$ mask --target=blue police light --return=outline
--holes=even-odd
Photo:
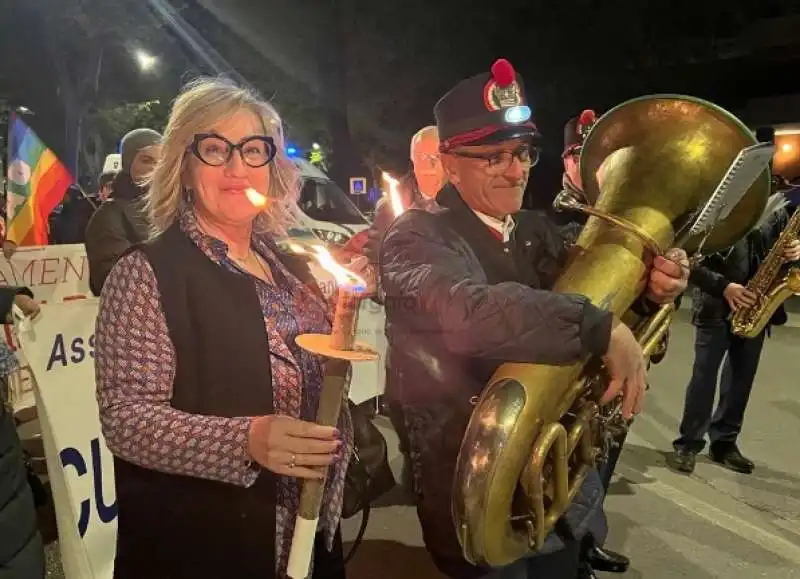
[[[289,146],[291,147],[287,147],[286,151],[287,155],[292,156],[298,155],[297,154],[297,150],[295,147]]]
[[[527,121],[531,118],[531,110],[529,106],[523,105],[519,106],[514,106],[507,109],[504,114],[504,119],[506,123],[517,124]]]

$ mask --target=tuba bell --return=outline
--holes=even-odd
[[[770,186],[769,170],[764,170],[730,214],[704,239],[679,235],[711,196],[740,150],[757,142],[752,132],[736,117],[714,104],[689,96],[653,95],[624,102],[601,117],[590,132],[583,147],[580,164],[586,204],[574,198],[561,200],[561,205],[589,213],[589,218],[553,291],[586,295],[592,303],[612,312],[630,326],[641,343],[646,356],[652,354],[669,325],[673,306],[664,306],[650,318],[639,319],[628,309],[645,289],[646,273],[653,258],[678,242],[690,253],[701,246],[711,253],[730,246],[751,229],[766,203]],[[612,437],[627,426],[614,402],[601,408],[598,402],[608,382],[599,361],[587,359],[564,367],[508,362],[498,369],[478,399],[461,445],[453,484],[452,515],[464,556],[469,562],[497,567],[507,565],[538,549],[569,506],[591,469],[603,461]]]

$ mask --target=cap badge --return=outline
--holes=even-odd
[[[519,106],[523,104],[522,94],[519,85],[516,80],[516,74],[514,69],[510,62],[504,59],[499,59],[493,65],[491,69],[492,76],[484,88],[484,102],[488,111],[495,111],[511,107]]]

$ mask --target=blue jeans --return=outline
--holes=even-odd
[[[712,446],[735,444],[742,427],[745,412],[757,370],[766,332],[752,339],[743,338],[733,335],[727,322],[721,320],[717,322],[699,323],[696,328],[695,355],[692,377],[687,387],[683,417],[680,426],[680,436],[673,442],[674,448],[701,452],[706,444],[704,438],[707,433]],[[720,364],[722,368],[718,406],[712,416]]]

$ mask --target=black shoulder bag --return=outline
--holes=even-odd
[[[353,543],[345,558],[345,563],[350,561],[363,540],[368,523],[372,502],[393,489],[396,484],[388,462],[388,451],[386,441],[378,429],[371,421],[367,412],[349,401],[354,433],[354,452],[347,470],[344,489],[342,517],[348,519],[363,510],[361,526]]]

